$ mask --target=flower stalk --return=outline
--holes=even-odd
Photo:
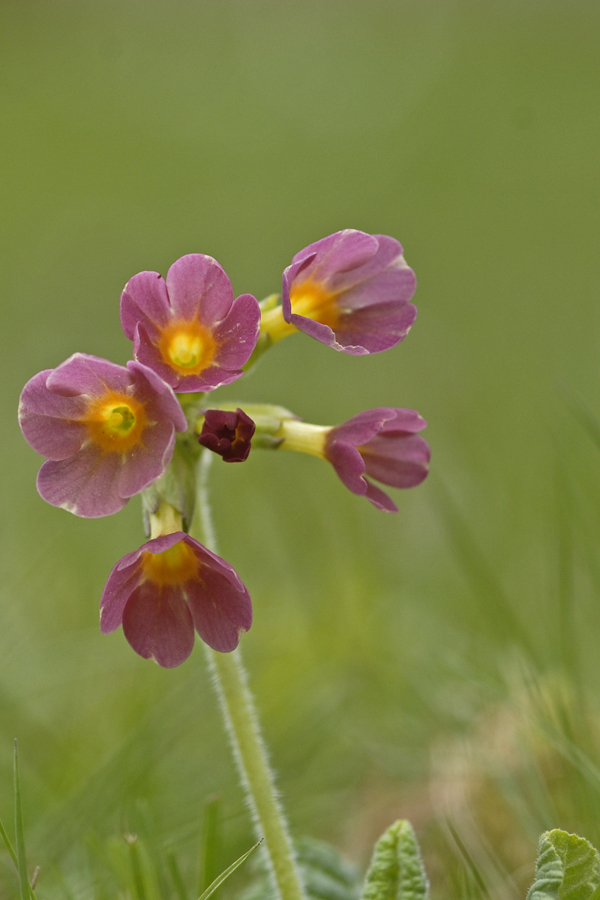
[[[252,696],[248,687],[246,673],[239,650],[229,653],[219,653],[206,646],[208,665],[220,703],[233,752],[252,817],[257,839],[264,838],[264,855],[277,896],[281,900],[304,900],[304,894],[287,824],[278,799],[274,778],[260,730]],[[214,455],[206,449],[199,458],[196,513],[190,533],[216,554],[216,539],[208,495],[208,472]]]

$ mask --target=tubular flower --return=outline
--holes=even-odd
[[[200,444],[221,456],[225,462],[234,462],[245,461],[250,453],[251,441],[255,431],[255,422],[239,408],[235,411],[229,411],[214,409],[210,409],[205,412],[202,430],[198,438]]]
[[[22,392],[19,409],[19,422],[26,440],[39,453],[48,458],[39,471],[37,485],[40,496],[49,503],[84,517],[97,517],[112,514],[124,507],[130,497],[144,490],[164,473],[172,457],[176,431],[186,431],[187,423],[179,403],[172,390],[152,370],[137,362],[129,362],[126,368],[94,356],[77,353],[56,368],[40,372],[28,382]]]
[[[121,294],[121,322],[125,333],[134,343],[134,358],[151,368],[175,390],[181,392],[210,391],[234,381],[243,374],[241,367],[247,362],[255,346],[260,326],[260,311],[257,300],[248,293],[234,299],[231,282],[222,268],[212,257],[201,254],[190,254],[180,258],[168,270],[166,281],[156,272],[142,272],[130,279]]]
[[[401,408],[378,408],[360,413],[340,425],[330,428],[291,421],[283,422],[280,433],[284,448],[311,453],[329,461],[344,484],[355,494],[364,496],[380,509],[392,512],[399,511],[388,495],[368,479],[372,478],[384,484],[403,489],[417,486],[427,477],[430,452],[427,442],[417,433],[426,427],[426,421],[415,411]]]
[[[167,668],[178,666],[191,654],[194,642],[194,629],[213,650],[228,652],[235,649],[242,633],[249,629],[252,621],[252,609],[250,595],[232,566],[185,533],[180,531],[149,540],[138,550],[122,558],[112,570],[103,592],[100,605],[102,633],[106,634],[116,630],[122,624],[125,637],[135,651],[141,656]]]
[[[298,329],[339,351],[357,355],[379,352],[393,347],[407,335],[416,317],[416,307],[409,302],[415,292],[416,282],[414,271],[404,262],[402,244],[390,237],[348,229],[336,233],[310,245],[294,256],[292,263],[283,273],[282,306],[263,314],[262,330],[276,340]]]

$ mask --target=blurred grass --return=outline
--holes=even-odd
[[[118,295],[127,278],[144,268],[162,271],[187,251],[212,253],[226,268],[237,291],[263,296],[279,288],[281,272],[297,249],[339,228],[351,227],[398,236],[419,278],[419,320],[403,346],[367,359],[347,358],[299,335],[273,348],[250,379],[225,390],[229,398],[281,403],[311,421],[334,424],[365,408],[387,404],[417,408],[428,419],[434,474],[420,489],[401,495],[399,516],[384,516],[346,491],[319,460],[256,453],[243,467],[215,466],[214,500],[222,550],[252,590],[257,618],[243,645],[294,831],[331,840],[364,865],[377,834],[395,817],[412,817],[424,847],[437,895],[518,897],[532,875],[538,832],[564,826],[598,843],[598,639],[600,455],[565,396],[575,389],[595,422],[600,401],[598,318],[598,6],[593,2],[357,0],[170,2],[9,2],[0,9],[3,315],[0,396],[3,411],[0,583],[0,811],[11,809],[12,739],[18,736],[29,861],[41,864],[40,896],[115,896],[115,871],[130,878],[123,833],[144,833],[164,853],[174,846],[186,885],[195,885],[204,800],[220,792],[226,864],[248,846],[249,826],[199,652],[177,671],[167,673],[135,657],[120,635],[99,635],[96,604],[113,562],[142,542],[137,500],[111,521],[80,521],[44,505],[33,489],[39,458],[24,444],[14,420],[18,394],[28,377],[79,350],[126,362],[131,352],[118,323]],[[17,886],[7,860],[0,879],[9,897]]]

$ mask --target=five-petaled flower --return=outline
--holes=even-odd
[[[404,261],[402,244],[390,237],[348,229],[324,238],[308,246],[293,257],[292,263],[283,273],[282,306],[263,313],[261,329],[275,341],[298,329],[339,351],[357,355],[379,352],[393,347],[407,335],[416,317],[417,309],[410,301],[417,287],[413,270]]]
[[[145,489],[164,473],[172,457],[176,431],[186,431],[187,423],[180,405],[171,388],[150,369],[132,360],[126,368],[94,356],[77,353],[56,368],[40,372],[28,382],[22,392],[19,409],[19,422],[27,442],[48,460],[40,467],[37,482],[39,494],[49,503],[85,517],[96,517],[112,514],[122,509],[131,497]]]
[[[202,429],[198,438],[200,445],[218,454],[227,462],[234,462],[245,461],[250,453],[251,441],[255,431],[255,423],[242,409],[238,408],[234,411],[214,409],[205,410]]]
[[[248,360],[255,346],[260,326],[260,311],[257,300],[249,293],[234,298],[231,283],[224,270],[212,257],[201,254],[189,254],[178,259],[168,270],[166,281],[156,272],[141,272],[130,279],[121,294],[121,322],[125,333],[134,343],[133,353],[135,359],[150,367],[178,392],[205,392],[233,382],[243,374],[242,367]]]
[[[125,637],[138,654],[167,668],[178,666],[188,658],[194,646],[194,629],[210,647],[221,652],[231,652],[238,644],[241,634],[250,628],[252,621],[251,597],[233,567],[187,534],[179,531],[149,540],[138,550],[123,557],[112,570],[101,597],[101,629],[104,634],[114,631],[122,624]]]
[[[387,494],[371,482],[369,478],[396,488],[409,488],[419,485],[428,474],[430,451],[427,442],[417,433],[426,427],[426,421],[415,411],[401,408],[377,408],[360,413],[343,423],[332,428],[290,420],[283,422],[279,434],[283,439],[282,448],[311,453],[329,461],[344,484],[355,494],[366,497],[379,509],[397,513],[397,507]]]

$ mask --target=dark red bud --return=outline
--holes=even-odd
[[[209,410],[205,411],[205,419],[201,433],[198,439],[201,445],[218,454],[227,462],[238,462],[246,460],[251,448],[251,440],[255,431],[255,422],[239,408],[235,411]]]

